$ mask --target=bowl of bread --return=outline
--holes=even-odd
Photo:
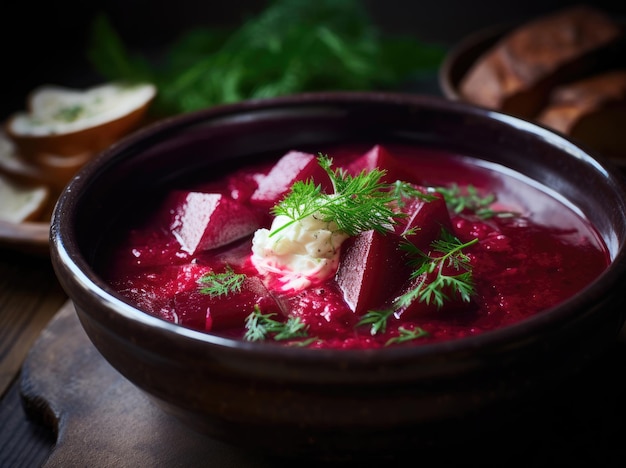
[[[461,41],[450,50],[439,71],[439,81],[442,92],[449,99],[462,101],[532,121],[560,133],[593,151],[621,165],[626,165],[626,137],[623,132],[626,119],[626,23],[608,12],[591,5],[580,4],[561,9],[513,26],[496,26],[478,31]]]

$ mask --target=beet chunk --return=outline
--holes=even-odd
[[[346,306],[342,292],[335,283],[330,282],[323,285],[307,288],[294,295],[287,295],[279,296],[277,300],[282,307],[285,314],[299,318],[308,328],[309,336],[315,336],[321,338],[329,338],[341,334],[349,333],[349,330],[353,330],[357,322],[355,315]]]
[[[439,238],[443,228],[452,233],[452,224],[448,209],[442,194],[434,192],[429,194],[425,189],[418,187],[423,193],[426,193],[433,198],[429,200],[425,200],[417,197],[413,197],[404,200],[405,204],[400,210],[408,216],[399,219],[394,228],[396,234],[401,235],[410,230],[412,234],[407,233],[406,240],[410,242],[423,252],[427,252],[432,242]]]
[[[180,244],[182,250],[194,255],[198,252],[217,248],[228,244],[251,234],[262,226],[262,218],[259,213],[222,194],[179,191],[175,191],[168,202],[170,221],[170,230]]]
[[[398,180],[406,180],[406,171],[398,160],[387,149],[380,145],[376,145],[366,153],[356,159],[346,167],[346,171],[351,175],[356,176],[364,170],[369,172],[375,169],[381,170],[385,170],[386,174],[382,177],[381,181],[385,183],[392,183]]]
[[[209,331],[221,330],[244,327],[247,316],[253,312],[255,305],[258,305],[263,313],[276,312],[280,310],[271,294],[258,277],[246,277],[240,291],[218,296],[213,296],[200,292],[200,284],[192,290],[183,291],[174,297],[174,309],[178,314],[179,324],[195,329]]]
[[[347,304],[357,315],[361,315],[372,309],[379,308],[396,294],[409,277],[411,270],[407,263],[407,253],[399,248],[403,238],[391,232],[383,234],[371,229],[347,240],[343,248],[339,267],[335,278]]]
[[[333,189],[330,180],[324,169],[321,168],[315,155],[296,151],[291,151],[283,156],[272,168],[268,174],[260,180],[258,187],[252,195],[250,199],[251,203],[268,208],[272,207],[280,201],[290,190],[292,185],[296,182],[311,179],[317,184],[322,185],[322,192]]]
[[[124,276],[112,281],[112,285],[119,291],[123,292],[135,306],[153,315],[161,317],[171,321],[177,322],[173,309],[173,300],[176,295],[197,288],[197,280],[203,275],[211,271],[209,266],[195,264],[184,264],[180,265],[160,265],[156,267],[144,268],[138,268]]]

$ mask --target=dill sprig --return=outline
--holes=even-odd
[[[372,336],[375,335],[385,333],[389,318],[394,314],[395,310],[391,308],[389,309],[368,311],[357,324],[356,326],[371,325],[370,332]],[[398,335],[390,338],[385,344],[385,346],[390,346],[389,345],[413,340],[430,335],[427,331],[420,327],[415,327],[414,329],[410,329],[400,326],[398,329]]]
[[[285,321],[279,321],[272,318],[278,314],[272,313],[263,314],[258,305],[255,305],[253,312],[248,315],[245,322],[246,332],[243,338],[248,341],[263,341],[267,339],[272,338],[276,341],[290,340],[296,338],[303,338],[308,336],[308,326],[297,317],[290,317]]]
[[[434,303],[439,309],[443,306],[445,301],[450,300],[454,296],[459,296],[463,302],[471,301],[471,296],[475,293],[471,266],[469,257],[462,250],[478,242],[477,238],[464,243],[443,228],[440,238],[431,243],[432,251],[428,254],[423,252],[412,244],[407,242],[401,246],[415,257],[409,262],[416,268],[411,275],[411,279],[415,279],[435,273],[435,277],[430,282],[420,281],[416,287],[400,296],[394,302],[394,308],[398,309],[407,307],[417,299],[428,304]],[[444,272],[444,267],[451,267],[459,273],[455,275],[450,275]],[[451,293],[446,293],[447,289]]]
[[[227,265],[224,272],[221,273],[211,272],[204,275],[197,280],[200,287],[199,291],[200,293],[209,295],[212,297],[218,297],[240,292],[243,284],[246,278],[246,274],[241,274],[235,273],[233,269]]]
[[[357,324],[356,327],[367,325],[371,325],[370,331],[372,336],[374,335],[385,332],[388,320],[393,314],[396,311],[392,308],[388,309],[380,310],[373,310],[369,311],[363,315]]]
[[[413,288],[396,298],[389,308],[381,310],[372,310],[363,315],[356,326],[371,325],[370,332],[374,335],[385,332],[388,320],[396,312],[409,306],[416,300],[428,303],[433,303],[440,309],[446,302],[456,295],[463,301],[468,303],[475,292],[470,261],[469,257],[462,250],[478,242],[477,238],[464,243],[443,228],[440,238],[431,243],[432,252],[426,254],[409,242],[402,244],[401,248],[409,252],[413,256],[409,263],[416,268],[411,273],[410,279],[415,280],[424,275],[423,279]],[[444,267],[452,267],[460,273],[454,275],[450,275],[444,272]],[[426,276],[436,273],[432,281],[426,283]]]
[[[271,210],[275,216],[283,215],[291,219],[291,221],[272,231],[270,237],[283,229],[311,215],[327,223],[334,222],[339,230],[350,236],[369,230],[385,232],[390,229],[396,216],[390,204],[396,200],[395,195],[389,191],[389,185],[381,182],[381,178],[385,175],[385,171],[376,169],[368,171],[364,170],[354,177],[341,168],[332,169],[332,159],[319,153],[318,162],[328,175],[333,186],[334,193],[330,194],[321,191],[321,187],[310,180],[294,182],[288,195]]]
[[[435,200],[436,196],[432,194],[423,192],[410,183],[398,180],[396,180],[391,186],[391,192],[395,198],[397,206],[401,208],[405,206],[406,204],[405,200],[415,198],[428,202]]]
[[[156,84],[159,91],[150,110],[159,115],[169,115],[196,110],[222,103],[245,99],[264,98],[307,91],[396,89],[409,79],[437,70],[446,53],[445,48],[410,37],[386,34],[378,28],[366,7],[358,0],[272,0],[256,15],[242,15],[240,22],[232,27],[207,26],[195,27],[183,32],[176,40],[165,44],[156,53],[135,53],[116,31],[106,15],[101,14],[92,27],[87,54],[95,72],[110,80],[149,80]]]
[[[454,213],[459,214],[466,210],[472,212],[481,219],[487,219],[495,217],[511,217],[516,216],[519,214],[511,211],[501,211],[493,210],[491,206],[496,200],[495,194],[489,194],[481,196],[477,189],[472,185],[467,185],[464,192],[456,183],[449,187],[436,187],[435,190],[443,195],[447,205]]]
[[[429,333],[421,327],[417,327],[410,329],[400,326],[398,329],[398,335],[390,338],[386,341],[385,346],[402,343],[415,340],[424,337],[429,336]]]

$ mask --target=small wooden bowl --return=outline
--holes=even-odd
[[[479,30],[469,35],[454,46],[451,49],[444,59],[438,73],[438,79],[440,88],[443,95],[450,100],[459,101],[464,101],[460,89],[460,84],[463,78],[477,59],[500,39],[510,28],[510,26],[498,25]]]

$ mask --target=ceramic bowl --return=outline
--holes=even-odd
[[[619,171],[548,130],[508,116],[435,97],[389,93],[313,93],[216,107],[159,121],[119,142],[86,165],[64,190],[54,212],[51,229],[51,259],[60,282],[72,300],[85,331],[99,352],[124,376],[150,397],[160,408],[209,437],[268,454],[323,459],[386,456],[416,450],[440,430],[448,442],[456,430],[478,419],[496,422],[502,409],[521,399],[531,398],[591,361],[615,341],[624,319],[624,288],[626,284],[626,187]],[[259,153],[280,152],[300,145],[337,143],[365,139],[439,146],[502,164],[558,191],[594,223],[609,249],[612,262],[606,271],[584,290],[562,304],[515,325],[476,336],[422,346],[364,350],[305,349],[229,339],[184,328],[149,315],[128,304],[99,277],[94,268],[94,255],[116,211],[134,192],[187,172],[215,167],[224,161],[237,162]],[[463,432],[465,439],[475,432]]]

